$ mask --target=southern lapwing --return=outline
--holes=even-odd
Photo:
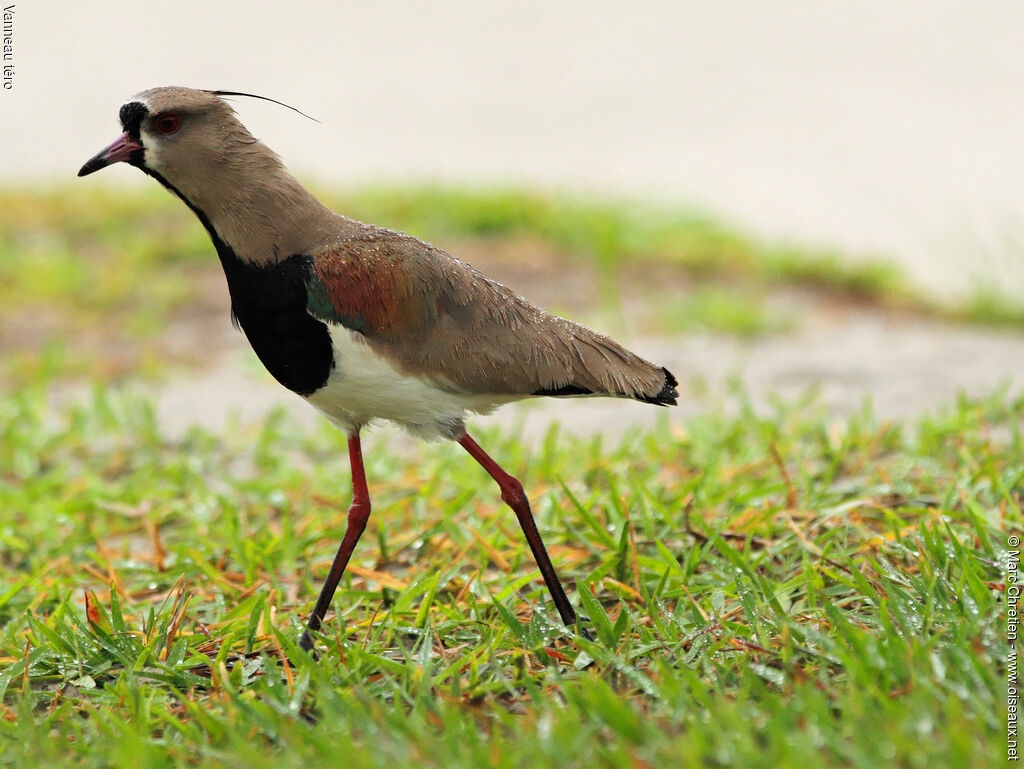
[[[573,322],[549,314],[440,249],[412,236],[346,218],[323,205],[286,170],[278,156],[246,130],[223,97],[250,94],[165,87],[136,93],[119,110],[123,134],[81,167],[81,177],[123,160],[156,179],[193,211],[209,234],[225,272],[234,319],[271,375],[347,433],[353,492],[345,534],[300,643],[308,651],[372,509],[361,455],[360,430],[375,420],[388,420],[423,438],[456,440],[497,482],[503,499],[516,515],[563,622],[571,626],[578,620],[547,554],[521,483],[501,468],[465,430],[467,414],[486,414],[502,404],[535,396],[612,396],[665,406],[677,403],[676,378],[666,369],[642,359],[610,339]]]

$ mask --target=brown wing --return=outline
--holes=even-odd
[[[437,248],[410,236],[365,225],[313,258],[314,269],[307,282],[309,312],[320,319],[360,332],[374,349],[407,373],[420,375],[456,391],[505,395],[562,395],[595,394],[625,397],[665,404],[675,402],[674,378],[664,369],[639,358],[610,339],[570,321],[546,313],[503,286]]]

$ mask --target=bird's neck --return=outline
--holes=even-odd
[[[235,257],[255,266],[270,265],[295,254],[311,254],[334,239],[340,217],[325,206],[303,187],[276,159],[272,158],[264,163],[226,166],[219,169],[213,177],[188,185],[186,189],[172,188],[193,209],[209,232],[219,252],[226,247]]]

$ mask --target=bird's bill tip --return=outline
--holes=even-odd
[[[85,163],[78,172],[78,177],[83,177],[114,163],[128,161],[136,151],[144,149],[140,143],[132,139],[126,131],[110,144]]]

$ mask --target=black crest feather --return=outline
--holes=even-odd
[[[219,97],[238,96],[253,98],[268,101],[287,108],[309,119],[319,123],[320,121],[296,108],[282,102],[269,97],[250,93],[224,90],[214,90],[209,92]]]

